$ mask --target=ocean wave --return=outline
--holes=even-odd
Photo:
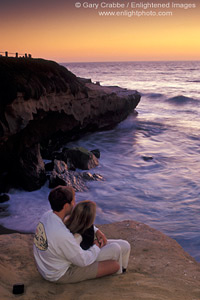
[[[156,136],[163,133],[163,131],[165,131],[169,128],[162,123],[153,121],[149,121],[145,120],[146,121],[139,120],[136,118],[134,114],[132,114],[125,120],[117,125],[116,130],[121,132],[124,131],[124,132],[127,131],[127,133],[133,130],[138,133],[139,132],[146,136],[150,137],[151,136]]]
[[[153,98],[152,99],[164,97],[165,95],[161,93],[147,93],[142,95],[145,96],[149,98]]]
[[[200,83],[200,80],[187,80],[187,82]]]
[[[144,136],[149,137],[153,136],[157,136],[161,134],[165,131],[168,130],[168,126],[167,126],[164,124],[159,122],[149,121],[138,121],[137,123],[137,127],[134,128],[137,130],[137,134],[139,132],[143,134]]]
[[[186,103],[197,101],[196,99],[188,97],[181,95],[176,96],[171,98],[169,98],[165,101],[178,105],[188,104]]]
[[[126,130],[137,129],[138,125],[138,122],[136,118],[136,114],[133,113],[131,114],[123,121],[116,126],[117,129],[120,130],[118,129],[122,130]]]

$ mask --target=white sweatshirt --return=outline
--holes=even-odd
[[[62,221],[53,211],[47,211],[42,217],[39,224],[38,224],[34,238],[34,255],[37,266],[40,273],[46,280],[52,281],[56,281],[63,276],[71,264],[78,265],[76,266],[83,267],[92,264],[96,259],[100,251],[99,247],[95,245],[91,247],[86,251],[81,248],[77,243],[72,233],[67,229],[65,225]]]

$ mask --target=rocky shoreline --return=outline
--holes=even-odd
[[[98,165],[100,154],[98,149],[64,149],[58,151],[63,144],[78,137],[86,132],[111,128],[126,118],[137,106],[141,97],[139,93],[116,87],[103,87],[88,80],[79,78],[63,67],[53,62],[42,60],[28,59],[0,58],[0,171],[0,192],[7,192],[12,185],[16,185],[30,191],[37,189],[48,179],[51,188],[59,184],[69,184],[79,191],[87,189],[87,180],[104,180],[100,174],[92,173],[88,171]],[[40,277],[35,265],[32,251],[33,233],[24,234],[0,226],[0,296],[5,300],[17,298],[12,293],[12,285],[21,282],[25,284],[25,293],[19,296],[22,300],[54,299],[59,300],[113,299],[158,300],[200,300],[200,263],[196,262],[176,241],[142,223],[132,220],[98,226],[110,238],[122,238],[128,240],[131,245],[131,253],[129,266],[126,274],[119,276],[111,276],[91,281],[86,281],[78,284],[58,285],[47,282]],[[8,201],[7,196],[2,195],[0,202]],[[45,165],[43,159],[48,159],[52,162]],[[86,172],[77,172],[76,168],[86,170]]]
[[[131,245],[131,255],[128,269],[125,274],[116,276],[108,276],[100,279],[90,280],[81,283],[64,285],[58,285],[45,281],[38,273],[34,262],[32,250],[33,238],[33,234],[24,234],[16,233],[0,235],[0,277],[1,275],[0,290],[1,298],[5,300],[16,299],[16,295],[12,295],[12,286],[17,283],[24,283],[25,287],[24,294],[17,296],[23,300],[50,299],[61,300],[72,300],[77,299],[81,300],[92,299],[103,300],[101,299],[154,300],[196,300],[200,299],[200,263],[196,262],[190,255],[186,253],[176,241],[140,222],[128,221],[97,226],[104,232],[108,238],[122,238],[128,240]]]
[[[37,59],[0,57],[0,171],[0,192],[8,192],[9,188],[14,185],[29,191],[38,189],[43,185],[46,180],[45,166],[42,159],[47,159],[54,151],[59,149],[66,142],[79,137],[84,133],[94,131],[111,128],[126,118],[136,107],[140,101],[141,95],[135,91],[130,91],[116,87],[103,87],[88,80],[78,78],[64,67],[52,61],[48,61],[41,59]]]

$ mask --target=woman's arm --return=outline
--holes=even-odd
[[[101,245],[101,247],[107,244],[107,239],[105,235],[102,231],[99,230],[101,229],[97,229],[96,234],[96,236],[100,245]]]

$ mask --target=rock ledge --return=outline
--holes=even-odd
[[[0,57],[0,176],[1,182],[5,181],[5,184],[0,184],[0,192],[7,192],[6,185],[7,181],[17,184],[25,189],[30,190],[39,189],[44,183],[44,167],[41,162],[40,149],[42,147],[42,158],[45,159],[44,153],[55,151],[67,142],[72,139],[80,137],[83,133],[112,127],[126,118],[136,107],[140,101],[141,95],[135,91],[128,91],[114,87],[102,87],[95,84],[86,82],[82,79],[78,78],[64,67],[54,62],[41,59],[34,59],[12,58]],[[27,167],[32,172],[27,172]],[[28,181],[24,185],[25,179]]]
[[[0,289],[1,298],[4,300],[16,299],[16,296],[12,295],[12,285],[22,281],[25,285],[25,294],[19,297],[23,300],[50,299],[54,300],[95,299],[100,300],[104,299],[151,300],[196,300],[200,299],[200,264],[195,261],[189,254],[187,254],[177,242],[158,231],[138,222],[130,221],[125,221],[121,222],[98,226],[110,238],[120,238],[127,239],[130,243],[132,248],[128,272],[122,275],[106,277],[76,284],[58,285],[44,281],[37,272],[33,257],[32,250],[33,235],[29,234],[25,235],[16,233],[8,235],[0,235],[0,274],[1,278]]]

